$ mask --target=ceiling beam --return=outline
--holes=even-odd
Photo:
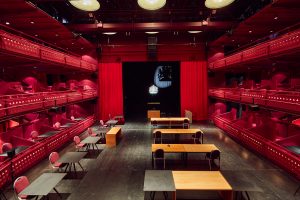
[[[131,23],[109,23],[87,24],[72,24],[66,25],[69,29],[77,32],[84,33],[100,31],[106,32],[104,31],[167,31],[200,30],[214,29],[219,30],[225,30],[229,29],[234,26],[238,22],[230,21],[225,22],[208,22],[208,25],[205,25],[201,22],[179,22],[175,23],[167,22],[163,22]]]

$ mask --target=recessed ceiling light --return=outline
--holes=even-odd
[[[96,0],[69,0],[70,4],[77,8],[81,10],[88,11],[95,11],[99,9],[100,7],[100,3]]]
[[[10,25],[10,22],[5,22],[6,25]]]
[[[200,30],[198,31],[188,31],[188,33],[195,34],[203,32]]]
[[[58,35],[60,34],[55,34],[56,37],[60,36]]]
[[[104,32],[101,34],[110,35],[114,35],[118,32]]]
[[[214,9],[222,8],[227,6],[234,2],[236,0],[206,0],[205,3],[205,5],[207,8]]]
[[[81,47],[81,51],[82,50],[85,48]]]
[[[233,38],[232,42],[236,41],[234,40]]]
[[[275,15],[274,20],[277,20],[278,18],[278,16],[276,16]]]
[[[270,33],[273,33],[272,29],[271,31],[270,29]]]
[[[147,34],[158,34],[160,32],[151,31],[149,32],[144,32]]]
[[[166,1],[167,0],[138,0],[138,5],[142,8],[148,10],[157,10],[163,7],[164,5],[165,7]]]
[[[250,35],[252,32],[252,30],[249,30]]]
[[[74,45],[74,43],[70,43],[73,45]]]
[[[35,22],[33,21],[29,22],[32,24],[35,24]]]
[[[38,37],[38,34],[35,34],[35,37]]]

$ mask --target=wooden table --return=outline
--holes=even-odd
[[[233,199],[232,188],[223,176],[220,171],[172,171],[174,181],[175,185],[176,191],[181,190],[201,190],[208,191],[206,190],[215,191],[219,191],[224,199],[227,200],[231,200]],[[176,199],[176,195],[175,193],[175,198],[173,199]]]
[[[117,140],[120,136],[121,138],[121,128],[119,127],[112,127],[106,134],[106,146],[111,147],[115,147],[117,144]]]
[[[59,162],[65,164],[67,164],[67,166],[65,170],[65,173],[69,167],[69,171],[72,171],[72,165],[76,174],[76,170],[75,163],[77,163],[81,168],[83,172],[84,170],[81,164],[80,165],[80,160],[88,153],[86,152],[68,152],[62,156],[58,161]]]
[[[155,124],[156,121],[157,125],[165,125],[171,127],[173,124],[173,126],[176,125],[178,126],[179,125],[183,126],[184,120],[187,120],[189,123],[189,119],[185,117],[169,117],[165,118],[151,118],[150,121],[153,126],[153,122]]]
[[[154,129],[153,131],[153,135],[154,134],[159,131],[162,134],[169,135],[167,134],[182,135],[180,134],[184,135],[195,134],[198,132],[201,132],[201,140],[203,145],[203,134],[204,134],[202,130],[198,129]]]
[[[185,153],[183,154],[183,158],[186,162],[188,158],[188,153],[208,153],[214,150],[220,150],[213,144],[152,144],[152,166],[154,166],[154,159],[153,161],[154,152],[158,149],[163,149],[165,153]]]
[[[21,190],[20,195],[26,195],[47,196],[50,192],[53,189],[60,197],[60,195],[56,189],[55,190],[55,186],[66,176],[66,173],[44,173],[36,179],[27,187],[22,191]]]
[[[97,150],[99,150],[96,144],[101,138],[102,137],[96,137],[88,136],[88,137],[81,141],[81,143],[87,144],[87,151],[89,148],[91,144],[92,147],[94,151],[96,149],[94,148],[95,146]]]

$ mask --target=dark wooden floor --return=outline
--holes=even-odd
[[[87,172],[80,173],[77,177],[70,175],[57,186],[57,190],[62,193],[63,199],[74,200],[139,200],[148,199],[147,193],[146,198],[143,191],[144,172],[148,169],[152,169],[151,164],[151,131],[149,123],[145,122],[129,122],[122,126],[123,137],[116,148],[107,148],[103,145],[99,145],[101,151],[97,153],[91,154],[81,162]],[[262,189],[262,192],[249,192],[251,199],[260,200],[268,199],[273,200],[281,200],[300,199],[300,193],[294,197],[293,194],[298,186],[298,181],[270,162],[258,156],[235,142],[220,130],[207,123],[201,123],[191,126],[197,128],[201,128],[205,133],[204,143],[214,143],[221,151],[221,170],[226,174],[230,174],[230,170],[250,175],[249,182]],[[188,165],[186,166],[180,161],[180,157],[176,155],[167,155],[167,160],[166,165],[168,169],[185,170],[208,170],[208,163],[204,160],[204,155],[193,155],[189,157]],[[26,173],[30,180],[33,180],[42,173],[52,171],[47,158],[38,165]],[[179,194],[180,199],[211,199],[206,196],[190,193]],[[4,191],[9,199],[16,199],[13,190],[9,187]],[[70,144],[60,151],[61,155],[68,151],[74,151],[73,144]],[[59,199],[54,192],[50,195],[50,199]],[[156,199],[163,199],[162,195],[158,195]]]

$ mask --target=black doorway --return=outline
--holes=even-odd
[[[123,65],[123,83],[124,105],[124,111],[126,119],[147,119],[148,102],[160,102],[159,108],[162,116],[180,116],[180,62],[124,62]],[[151,95],[149,92],[149,88],[152,86]],[[157,94],[154,94],[157,88]]]

